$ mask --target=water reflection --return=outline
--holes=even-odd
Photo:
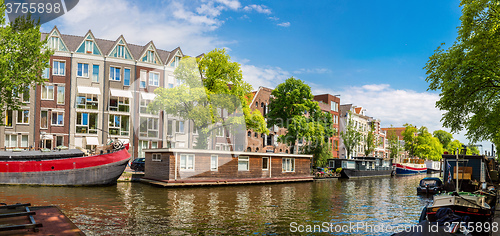
[[[34,205],[57,205],[70,217],[79,228],[89,235],[191,235],[206,234],[211,235],[228,234],[232,235],[246,234],[266,235],[290,233],[290,223],[309,225],[331,222],[333,226],[353,223],[399,225],[410,225],[416,223],[422,208],[431,199],[416,195],[416,187],[423,176],[412,176],[408,177],[387,177],[350,180],[331,180],[303,183],[245,186],[172,189],[158,188],[138,183],[119,183],[115,186],[103,187],[50,187],[0,186],[0,202],[12,203],[23,202],[30,202]],[[374,233],[359,231],[358,235],[374,235]],[[333,233],[339,235],[344,233]]]

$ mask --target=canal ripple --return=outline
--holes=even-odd
[[[301,183],[221,187],[169,189],[159,188],[139,183],[119,183],[113,186],[103,187],[41,187],[19,186],[0,186],[0,202],[10,203],[29,202],[33,205],[57,205],[81,229],[88,235],[274,235],[282,235],[299,234],[290,230],[298,229],[301,224],[304,230],[309,226],[328,224],[335,230],[321,234],[344,235],[391,235],[385,230],[410,226],[417,223],[422,208],[431,199],[416,195],[416,187],[423,176],[410,176],[408,177],[385,177],[350,180],[338,179]],[[370,226],[343,231],[348,225]],[[309,235],[319,235],[319,232],[303,232]]]

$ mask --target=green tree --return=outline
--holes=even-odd
[[[415,156],[426,159],[430,160],[434,160],[436,161],[441,160],[443,152],[443,148],[441,143],[438,138],[432,136],[426,127],[423,126],[418,129],[417,144],[415,148]]]
[[[352,122],[351,112],[349,112],[347,117],[346,118],[345,130],[340,133],[340,137],[342,138],[346,152],[346,158],[350,158],[351,154],[357,145],[359,145],[362,138],[362,134],[357,130],[357,126],[356,128],[353,121]]]
[[[408,150],[409,155],[411,156],[415,156],[415,150],[417,145],[418,145],[417,141],[418,141],[416,136],[417,132],[417,128],[414,126],[410,124],[407,123],[404,125],[405,129],[401,134],[402,134],[404,142],[405,142],[404,147],[407,152]]]
[[[246,132],[246,129],[252,129],[262,133],[268,133],[264,119],[258,111],[250,112],[247,95],[251,92],[251,86],[242,79],[241,70],[238,63],[230,61],[230,57],[223,50],[215,49],[199,59],[188,57],[183,58],[174,72],[175,77],[181,81],[181,85],[171,88],[158,88],[154,91],[157,96],[153,102],[148,105],[148,109],[152,111],[164,110],[166,113],[194,123],[194,128],[199,131],[195,148],[202,149],[207,148],[208,138],[220,129],[232,133],[236,138],[238,133]],[[221,122],[222,126],[216,126],[217,123]]]
[[[500,147],[500,130],[497,125],[500,121],[500,94],[500,56],[500,6],[497,1],[487,0],[462,0],[460,5],[462,9],[461,24],[458,29],[458,35],[453,45],[446,49],[438,47],[424,68],[427,74],[426,81],[430,83],[429,89],[440,91],[440,99],[436,103],[436,107],[444,111],[442,119],[443,126],[451,128],[451,132],[457,132],[465,128],[467,137],[472,141],[489,140],[496,144],[497,148]]]
[[[299,140],[304,139],[308,145],[302,151],[306,153],[311,153],[321,146],[326,144],[328,138],[333,135],[332,118],[330,114],[321,111],[318,102],[313,101],[313,96],[310,87],[302,81],[291,77],[284,82],[278,85],[273,91],[269,106],[269,112],[267,115],[269,127],[275,125],[281,128],[287,128],[286,134],[279,136],[278,141],[293,146]]]
[[[371,123],[370,125],[370,129],[367,134],[363,136],[364,142],[363,141],[364,150],[364,154],[365,156],[369,156],[375,149],[376,146],[378,145],[375,134],[375,128],[374,123]]]
[[[460,149],[461,151],[463,147],[462,146],[463,144],[458,140],[453,140],[449,145],[449,147],[445,150],[449,153],[452,154],[456,154],[457,150],[458,149],[460,153]]]
[[[437,138],[438,138],[444,149],[447,149],[448,146],[451,142],[453,138],[452,134],[449,133],[443,130],[437,130],[433,132],[433,136]]]
[[[470,144],[467,145],[467,150],[466,154],[469,155],[479,155],[480,153],[476,145]]]
[[[29,88],[38,84],[42,84],[45,80],[41,77],[42,71],[49,66],[49,59],[52,51],[47,49],[46,40],[41,40],[40,25],[29,17],[20,17],[6,24],[4,16],[5,9],[3,0],[0,0],[0,26],[0,57],[0,103],[1,111],[10,110],[17,110],[22,103],[19,98],[19,94],[29,91]],[[0,112],[0,119],[4,117],[4,112]]]
[[[400,143],[399,138],[396,134],[395,130],[389,130],[387,134],[388,134],[388,148],[390,152],[390,158],[394,158],[392,159],[399,157],[399,154],[402,149],[402,147]],[[391,127],[392,129],[392,124]]]

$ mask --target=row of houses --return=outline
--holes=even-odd
[[[131,144],[132,157],[145,157],[143,149],[170,148],[192,148],[198,134],[192,123],[162,112],[149,112],[146,107],[155,97],[154,90],[159,87],[172,88],[180,85],[181,81],[175,78],[174,71],[184,54],[179,47],[170,51],[157,48],[152,41],[143,46],[128,43],[122,35],[113,41],[96,38],[90,30],[83,36],[65,35],[55,27],[50,32],[42,34],[43,39],[47,39],[49,48],[53,49],[55,53],[50,57],[50,67],[45,70],[42,75],[46,80],[45,84],[31,88],[21,95],[23,105],[19,111],[5,111],[5,126],[0,126],[0,147],[5,149],[20,148],[28,149],[53,148],[60,146],[93,150],[100,145],[116,139]],[[334,158],[345,158],[345,149],[339,134],[345,127],[348,111],[351,113],[356,126],[362,133],[367,133],[370,125],[374,124],[379,145],[373,155],[378,156],[387,156],[385,131],[380,128],[380,121],[365,115],[363,108],[350,105],[340,105],[340,95],[323,94],[315,96],[322,110],[332,115],[334,134],[330,139]],[[298,142],[296,146],[290,147],[277,141],[278,136],[284,134],[287,130],[271,126],[269,135],[247,130],[245,152],[283,153],[297,153],[298,148],[302,143]],[[250,106],[252,110],[258,109],[263,115],[267,114],[272,92],[271,88],[259,87],[255,92]],[[233,143],[227,141],[231,134],[222,131],[208,144],[215,150],[237,150]],[[364,150],[361,143],[352,156],[361,156]]]

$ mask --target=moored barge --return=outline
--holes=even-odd
[[[391,176],[393,171],[392,164],[392,159],[387,159],[376,157],[355,157],[352,159],[328,159],[328,165],[330,169],[335,169],[340,168],[342,169],[340,173],[342,178],[358,178],[362,177],[383,176]]]
[[[0,184],[52,185],[62,186],[101,185],[105,185],[115,183],[125,169],[131,156],[128,152],[129,143],[113,149],[106,150],[97,155],[85,156],[83,152],[75,149],[67,150],[55,150],[47,152],[37,151],[22,151],[18,152],[8,151],[4,151],[0,152]]]

